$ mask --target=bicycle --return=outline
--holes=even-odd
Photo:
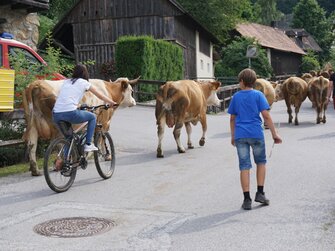
[[[44,171],[44,176],[49,187],[54,191],[59,193],[67,191],[71,187],[74,182],[78,168],[81,167],[84,171],[87,167],[88,163],[88,157],[91,156],[91,152],[84,152],[84,145],[86,141],[86,129],[88,122],[83,123],[74,131],[72,127],[72,124],[66,121],[59,121],[59,127],[65,138],[57,138],[52,141],[48,147],[45,154],[43,167]],[[93,152],[95,166],[100,176],[104,179],[108,179],[112,177],[115,167],[115,151],[112,138],[108,131],[104,131],[101,124],[97,124],[94,135],[94,144],[97,146],[98,150]],[[99,108],[107,109],[111,107],[108,105],[91,106],[83,105],[79,109],[89,110],[89,111],[94,112]]]

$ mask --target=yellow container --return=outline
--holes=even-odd
[[[14,107],[14,86],[15,72],[14,70],[4,69],[0,69],[0,112],[4,112],[13,111]]]

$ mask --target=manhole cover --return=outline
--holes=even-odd
[[[106,232],[116,225],[115,222],[107,219],[91,217],[73,217],[71,218],[64,218],[56,219],[44,222],[35,226],[34,231],[39,234],[50,237],[74,238],[77,237],[85,237],[94,235]]]

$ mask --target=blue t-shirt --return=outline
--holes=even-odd
[[[264,135],[262,125],[262,120],[260,116],[260,112],[264,110],[269,110],[270,107],[263,93],[257,90],[241,90],[234,94],[231,101],[228,109],[228,113],[236,116],[235,123],[235,139],[244,138],[251,138],[264,139]]]

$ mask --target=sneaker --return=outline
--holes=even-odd
[[[264,192],[263,194],[259,192],[256,192],[255,199],[255,201],[261,203],[265,205],[269,205],[269,199],[266,198]]]
[[[242,208],[245,210],[251,210],[251,207],[252,201],[248,199],[246,199],[243,201]]]
[[[94,144],[90,144],[90,145],[85,144],[84,149],[85,152],[97,151],[98,149]]]

